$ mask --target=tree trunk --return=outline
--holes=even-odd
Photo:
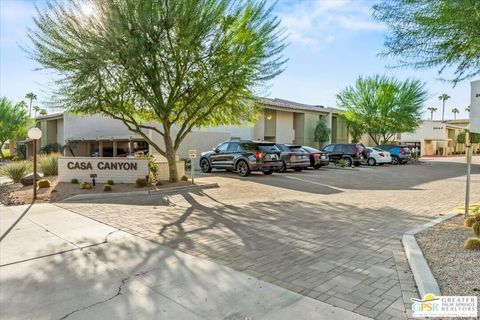
[[[175,182],[179,180],[178,174],[176,158],[176,150],[175,150],[173,142],[169,134],[166,134],[162,137],[164,137],[165,147],[165,155],[167,159],[169,168],[169,181],[171,182]]]
[[[444,117],[445,105],[445,100],[443,100],[442,109],[442,121],[444,121]]]
[[[2,151],[2,149],[5,142],[0,142],[0,158],[3,159],[4,159],[3,149]]]

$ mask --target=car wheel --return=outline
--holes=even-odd
[[[281,167],[278,171],[278,172],[283,173],[285,173],[287,171],[287,167],[285,161],[282,161],[282,165]]]
[[[351,167],[353,162],[353,160],[351,158],[347,157],[346,158],[342,158],[344,161],[345,167]]]
[[[209,160],[205,158],[203,158],[202,160],[201,158],[200,164],[201,170],[203,173],[207,173],[211,172],[212,169]]]
[[[376,160],[373,158],[369,158],[367,162],[369,166],[375,166],[376,164]]]
[[[269,175],[273,174],[274,170],[272,169],[264,171],[263,172],[264,175]]]
[[[250,175],[250,170],[248,165],[245,161],[241,160],[237,163],[236,170],[237,172],[240,176],[245,177],[249,175]]]
[[[400,159],[396,156],[392,156],[392,162],[391,160],[392,165],[398,165],[400,161]]]
[[[299,172],[303,170],[303,168],[297,168],[299,167],[295,168],[294,167],[294,171]]]
[[[406,161],[400,161],[401,166],[402,165],[404,165],[408,162]]]

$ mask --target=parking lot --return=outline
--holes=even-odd
[[[462,204],[464,199],[465,167],[460,157],[447,160],[426,161],[422,164],[408,164],[403,166],[361,167],[357,169],[321,169],[270,175],[254,173],[250,177],[242,178],[233,173],[219,171],[200,175],[203,181],[218,182],[219,188],[167,196],[131,197],[100,200],[94,203],[64,203],[63,207],[126,231],[199,257],[207,259],[318,300],[376,319],[403,319],[410,306],[410,298],[416,296],[415,286],[401,246],[401,235],[406,231]],[[480,200],[480,165],[472,166],[472,200]]]

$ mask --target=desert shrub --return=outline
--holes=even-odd
[[[38,189],[39,188],[49,188],[50,186],[51,185],[49,180],[47,179],[42,179],[37,182]]]
[[[147,180],[144,178],[138,178],[136,181],[136,186],[139,187],[146,187],[147,185]]]
[[[480,237],[480,221],[476,221],[472,226],[472,230],[474,234],[478,237]]]
[[[468,217],[468,218],[464,220],[464,226],[468,227],[468,228],[472,227],[472,225],[476,222],[476,218],[474,217]]]
[[[340,159],[338,162],[339,166],[343,168],[344,166],[345,168],[345,160],[344,159]]]
[[[15,162],[21,161],[25,158],[22,158],[22,157],[18,155],[15,155],[10,159]]]
[[[20,182],[20,178],[21,179],[30,173],[31,173],[32,169],[32,163],[28,161],[17,161],[19,162],[14,162],[4,165],[0,170],[0,176],[6,176],[11,179],[16,183]]]
[[[112,191],[112,185],[108,184],[105,184],[103,187],[103,191],[105,192],[109,192]]]
[[[70,183],[73,184],[78,184],[79,183],[78,179],[74,178],[72,179],[71,179]]]
[[[480,250],[480,238],[471,237],[466,240],[464,245],[465,249],[476,250]]]
[[[59,154],[57,153],[52,153],[50,154],[40,155],[38,159],[38,163],[40,171],[43,172],[44,176],[54,176],[58,175],[58,162]]]
[[[89,182],[82,182],[80,185],[80,189],[92,189],[93,187],[91,183]]]
[[[184,181],[188,181],[188,177],[184,175],[184,176],[181,177],[181,180]]]
[[[107,180],[107,185],[111,185],[110,186],[114,185],[114,181],[112,180]]]
[[[59,153],[63,152],[66,147],[67,146],[63,146],[57,143],[51,143],[53,144],[48,144],[43,147],[40,149],[40,153],[48,154],[55,153]]]

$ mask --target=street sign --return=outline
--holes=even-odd
[[[471,94],[470,117],[470,126],[469,131],[475,133],[480,133],[480,80],[476,80],[471,82]]]
[[[189,150],[189,158],[191,159],[195,159],[197,156],[197,151],[195,150]]]

